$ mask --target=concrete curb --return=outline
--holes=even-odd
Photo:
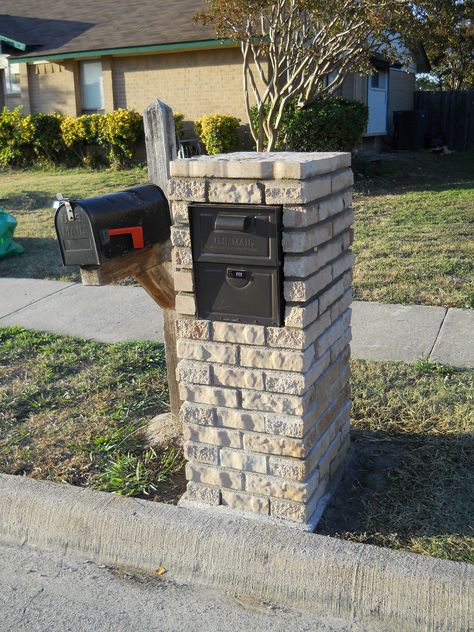
[[[0,538],[7,543],[26,544],[48,550],[71,553],[102,563],[148,572],[161,565],[168,569],[167,578],[183,582],[192,582],[240,595],[314,612],[323,615],[355,619],[378,624],[378,629],[394,630],[468,632],[474,618],[474,567],[465,564],[433,559],[296,531],[232,516],[122,497],[69,486],[0,474]]]

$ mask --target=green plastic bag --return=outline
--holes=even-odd
[[[24,252],[24,248],[13,240],[13,236],[17,223],[15,218],[3,209],[0,209],[0,259]]]

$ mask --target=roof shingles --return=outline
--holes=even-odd
[[[215,34],[211,27],[194,24],[193,16],[202,6],[201,2],[194,0],[141,0],[137,2],[129,0],[44,0],[40,3],[35,0],[1,0],[0,34],[28,45],[29,51],[23,55],[40,57],[56,54],[168,44],[215,39]]]

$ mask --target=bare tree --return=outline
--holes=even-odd
[[[284,112],[290,101],[295,101],[299,107],[304,107],[318,97],[334,94],[350,72],[370,72],[370,56],[382,51],[388,58],[397,56],[397,44],[403,31],[412,33],[421,6],[405,0],[207,0],[208,10],[195,16],[198,21],[213,24],[219,37],[230,38],[240,43],[243,56],[243,85],[246,108],[250,126],[258,151],[274,149]],[[251,114],[252,97],[257,109],[257,122]]]

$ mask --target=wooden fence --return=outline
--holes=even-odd
[[[474,90],[467,91],[423,91],[415,92],[415,109],[427,111],[427,133],[433,137],[443,136],[447,145],[451,148],[458,150],[474,149]]]

